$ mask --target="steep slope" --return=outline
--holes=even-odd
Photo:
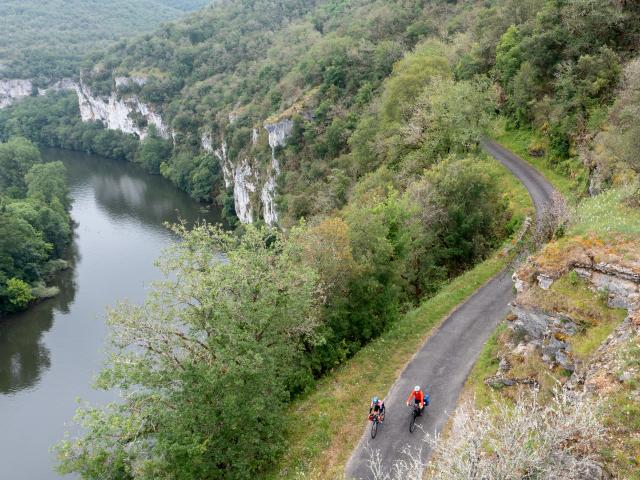
[[[287,225],[302,217],[326,212],[343,204],[345,198],[312,204],[304,200],[332,188],[330,179],[335,178],[348,185],[372,167],[355,172],[342,157],[349,152],[348,139],[396,61],[419,40],[440,30],[439,19],[465,8],[443,2],[401,1],[372,3],[359,1],[321,3],[310,0],[254,0],[242,2],[224,2],[178,23],[168,25],[155,35],[122,44],[96,59],[95,66],[82,74],[83,103],[115,102],[116,98],[130,99],[159,115],[175,143],[174,158],[182,153],[194,157],[203,152],[217,156],[225,176],[225,185],[214,186],[211,197],[234,196],[236,213],[242,222],[262,219],[272,224],[279,220]],[[172,167],[177,162],[169,161],[165,171],[170,178],[189,177],[199,166],[195,158],[190,166]],[[121,115],[114,110],[98,118],[111,127],[123,124],[115,119]],[[129,113],[134,122],[144,125],[150,119],[134,107]],[[83,113],[83,119],[95,119],[96,115]],[[287,147],[281,155],[277,153],[286,143]]]
[[[508,311],[508,305],[513,297],[511,277],[509,270],[503,270],[469,299],[455,310],[415,355],[385,398],[390,417],[381,436],[370,440],[368,425],[357,448],[346,467],[347,479],[364,479],[373,478],[370,464],[372,451],[379,455],[382,471],[391,472],[395,463],[404,459],[404,449],[420,446],[423,440],[420,434],[412,436],[408,431],[408,423],[403,421],[406,397],[414,385],[422,385],[430,395],[432,404],[427,410],[426,416],[418,422],[426,433],[439,433],[447,422],[450,413],[454,410],[464,383],[482,347],[500,321]],[[539,217],[554,192],[553,187],[527,163],[493,142],[485,142],[484,149],[511,170],[525,185],[533,201]],[[428,458],[429,451],[423,448],[420,452],[422,459]]]
[[[38,1],[24,0],[4,0],[0,5],[1,30],[0,37],[0,78],[21,79],[34,79],[44,82],[77,75],[80,61],[89,51],[110,45],[124,38],[152,31],[162,22],[169,21],[206,5],[210,0],[138,0],[134,2],[118,0],[99,1],[93,0],[86,1],[76,0],[71,1],[51,0]]]
[[[640,405],[640,395],[638,391],[640,333],[638,315],[640,308],[640,266],[638,262],[640,222],[638,211],[627,204],[633,190],[612,190],[581,202],[569,214],[564,229],[566,233],[548,244],[518,268],[513,278],[517,294],[512,304],[512,311],[504,325],[485,348],[480,362],[474,369],[467,388],[467,399],[478,408],[495,410],[496,404],[512,404],[535,389],[540,404],[546,407],[555,403],[554,392],[561,388],[571,398],[583,398],[596,406],[596,419],[605,435],[588,445],[585,450],[568,454],[589,455],[594,462],[593,478],[638,478],[640,426],[636,420]]]

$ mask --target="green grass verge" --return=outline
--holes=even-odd
[[[585,327],[583,331],[573,336],[568,337],[567,341],[571,346],[572,353],[580,360],[587,361],[589,357],[625,318],[627,314],[626,310],[619,308],[610,308],[607,303],[606,297],[595,293],[588,287],[585,281],[572,272],[563,276],[552,285],[550,293],[561,296],[564,300],[561,311],[568,312],[571,317]]]
[[[486,407],[492,404],[495,394],[491,388],[484,383],[485,379],[496,374],[499,366],[498,351],[498,340],[500,336],[507,328],[507,324],[503,321],[498,326],[490,338],[485,344],[465,384],[462,398],[474,398],[476,407],[481,408]]]
[[[607,238],[610,234],[620,234],[637,238],[640,233],[640,210],[625,205],[624,200],[632,191],[631,189],[620,188],[606,191],[596,196],[583,199],[575,210],[572,223],[567,233],[571,235],[581,235],[596,234],[603,238]]]
[[[347,362],[320,380],[313,391],[291,404],[287,428],[289,448],[274,470],[266,477],[272,479],[342,479],[345,465],[360,437],[365,426],[369,398],[375,394],[385,396],[405,366],[435,328],[442,323],[455,308],[506,266],[512,256],[501,251],[444,286],[437,294],[406,314],[379,338],[371,342]],[[507,197],[515,219],[520,220],[533,212],[531,201],[525,188],[507,169],[493,159],[484,159],[487,163],[487,170]]]
[[[579,183],[575,180],[558,172],[551,167],[548,156],[535,157],[529,154],[529,145],[536,142],[541,143],[541,138],[531,130],[522,129],[514,130],[507,129],[505,120],[500,120],[496,125],[493,135],[493,139],[532,165],[567,199],[572,199],[576,197],[576,193],[580,190]]]
[[[310,394],[292,404],[290,413],[289,438],[290,448],[273,474],[266,478],[341,478],[344,466],[363,431],[369,398],[374,394],[385,395],[407,363],[437,325],[441,323],[453,309],[469,297],[507,264],[507,257],[496,256],[482,263],[454,280],[433,297],[405,315],[382,336],[365,347],[346,363],[319,381],[315,390]]]

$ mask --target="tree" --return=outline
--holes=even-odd
[[[57,161],[32,166],[25,176],[28,197],[44,202],[47,205],[51,206],[57,201],[62,207],[64,211],[69,210],[71,202],[69,196],[69,191],[66,179],[66,169],[61,161]]]
[[[23,138],[13,138],[5,143],[0,143],[0,193],[18,197],[26,194],[25,176],[32,166],[42,161],[37,147],[27,140]]]
[[[424,179],[413,184],[404,195],[418,211],[408,219],[407,232],[414,232],[415,238],[410,249],[409,264],[402,270],[412,275],[413,264],[420,269],[413,276],[420,279],[420,289],[432,292],[439,282],[459,273],[487,255],[504,237],[506,224],[509,218],[508,208],[490,176],[486,174],[481,162],[473,158],[457,159],[452,157],[438,164],[425,173]]]
[[[317,274],[300,262],[300,249],[276,232],[249,226],[240,240],[214,227],[202,224],[189,232],[182,225],[174,228],[182,240],[169,249],[158,263],[168,279],[157,284],[143,306],[124,304],[109,312],[113,350],[108,368],[99,375],[98,386],[102,388],[120,388],[126,393],[124,401],[109,407],[106,411],[95,409],[80,411],[79,418],[86,433],[80,438],[63,442],[59,447],[62,472],[77,472],[86,478],[174,478],[249,479],[265,469],[283,448],[283,410],[291,391],[306,375],[301,361],[302,345],[314,342],[319,294]]]
[[[31,288],[25,281],[15,278],[8,279],[0,297],[2,299],[2,303],[8,304],[7,311],[18,311],[24,309],[33,299]]]
[[[156,133],[154,125],[149,126],[149,136],[142,141],[135,157],[135,161],[141,165],[144,169],[150,173],[156,174],[160,174],[160,165],[170,159],[172,151],[172,146],[171,142],[160,137]]]
[[[405,155],[400,159],[405,175],[420,175],[424,169],[450,154],[464,154],[476,148],[490,123],[495,106],[495,100],[489,83],[483,79],[455,82],[450,79],[434,79],[430,85],[424,89],[415,101],[410,118],[402,128],[402,138]]]

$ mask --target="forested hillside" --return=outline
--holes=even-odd
[[[550,167],[571,177],[582,191],[612,180],[595,167],[597,162],[579,155],[601,125],[612,102],[624,64],[633,56],[637,45],[639,8],[635,3],[579,1],[471,2],[413,1],[369,3],[356,1],[321,3],[284,0],[280,2],[263,1],[227,2],[165,27],[155,34],[119,44],[107,53],[96,55],[83,77],[92,101],[111,94],[140,103],[162,116],[162,130],[172,131],[175,147],[162,148],[152,166],[195,197],[230,205],[234,199],[242,221],[263,217],[275,208],[281,225],[291,225],[300,218],[325,213],[343,205],[356,179],[383,163],[415,173],[431,161],[424,157],[449,153],[452,141],[446,133],[427,151],[414,145],[416,139],[402,124],[415,122],[413,97],[429,71],[440,71],[447,80],[436,87],[441,105],[464,85],[474,86],[465,95],[478,90],[497,95],[491,107],[508,119],[509,128],[532,130],[531,148],[546,156]],[[287,128],[286,147],[277,155],[284,174],[275,179],[264,124]],[[381,83],[395,66],[400,70],[396,86],[383,95]],[[248,167],[241,180],[253,184],[253,191],[229,177],[245,162]],[[395,63],[425,37],[432,42],[402,62]],[[149,117],[132,111],[131,117],[138,130],[146,127]],[[78,144],[53,134],[42,140],[51,145]],[[83,143],[101,154],[108,149],[86,137]],[[224,183],[217,165],[228,161],[229,173]],[[426,56],[438,49],[446,68]],[[15,126],[2,134],[34,135]],[[225,162],[219,162],[212,153],[224,145]],[[133,160],[137,147],[130,146],[125,156]],[[259,190],[271,181],[266,201]],[[47,123],[58,123],[60,115],[56,111]],[[469,82],[451,88],[447,81]],[[465,148],[474,142],[466,137]]]
[[[158,285],[144,306],[123,305],[110,313],[115,353],[98,383],[103,388],[118,387],[130,393],[124,403],[82,413],[86,436],[61,444],[62,470],[81,472],[86,478],[250,478],[270,470],[287,445],[287,405],[314,388],[316,380],[348,361],[368,343],[391,329],[405,313],[491,254],[522,223],[522,211],[514,211],[515,190],[478,148],[482,135],[500,135],[547,172],[559,177],[563,192],[575,199],[623,184],[626,205],[637,203],[637,142],[639,6],[634,2],[586,0],[466,1],[230,0],[95,55],[82,71],[78,105],[74,94],[57,94],[18,103],[0,114],[0,137],[22,135],[48,145],[89,150],[138,162],[153,173],[161,173],[196,198],[224,204],[228,222],[237,224],[238,237],[205,225],[190,232],[177,228],[184,240],[161,261],[169,280]],[[564,234],[561,226],[545,230],[539,243]],[[101,123],[124,126],[130,134],[104,129]],[[216,262],[215,251],[227,254],[228,263]],[[245,402],[248,384],[256,401]],[[262,220],[279,229],[262,228]]]
[[[47,82],[77,75],[80,61],[89,51],[110,45],[128,36],[134,36],[151,31],[162,22],[174,19],[207,4],[209,0],[71,0],[3,0],[0,4],[0,78],[29,78]]]

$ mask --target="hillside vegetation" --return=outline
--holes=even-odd
[[[22,138],[15,138],[5,143],[0,143],[0,316],[25,309],[34,300],[56,294],[55,289],[46,288],[45,283],[58,269],[66,267],[66,262],[61,259],[71,239],[70,201],[64,167],[60,162],[43,163],[39,152],[35,145]]]
[[[77,75],[81,61],[89,51],[106,47],[126,37],[149,32],[163,22],[174,19],[207,4],[209,0],[34,0],[3,0],[0,4],[1,31],[0,36],[0,78],[32,78],[45,83],[65,77],[72,77]]]
[[[233,235],[207,225],[189,232],[177,227],[183,240],[160,261],[168,278],[154,287],[144,306],[121,305],[110,312],[113,354],[97,384],[102,388],[119,388],[128,393],[122,403],[78,413],[86,434],[60,444],[61,469],[91,478],[250,478],[270,472],[281,462],[303,473],[323,471],[323,446],[351,447],[357,435],[354,394],[338,395],[334,408],[350,409],[348,433],[326,427],[325,418],[302,432],[285,428],[291,415],[314,408],[316,381],[349,362],[360,379],[382,342],[361,350],[375,339],[405,335],[407,322],[419,315],[423,336],[458,301],[471,292],[453,279],[467,271],[476,286],[502,264],[503,258],[469,270],[492,255],[523,221],[522,210],[514,209],[523,195],[477,151],[481,137],[498,132],[562,182],[562,189],[575,203],[588,193],[625,185],[625,208],[637,208],[637,123],[632,119],[639,105],[637,55],[640,9],[635,2],[584,0],[471,1],[249,0],[227,1],[93,56],[81,77],[96,95],[113,94],[116,77],[145,77],[116,93],[135,95],[159,112],[174,132],[173,142],[152,134],[143,141],[90,123],[79,126],[72,97],[66,94],[29,99],[0,114],[0,138],[21,134],[47,145],[87,149],[138,162],[152,172],[161,173],[196,198],[220,202],[233,223],[233,197],[224,184],[218,159],[202,147],[203,135],[227,147],[228,160],[235,165],[251,158],[265,174],[275,152],[282,168],[276,190],[281,229],[241,225]],[[271,151],[262,125],[286,118],[294,123],[285,146]],[[545,229],[538,242],[565,235],[567,224]],[[289,441],[305,441],[281,460]],[[386,371],[377,387],[389,384],[394,371]],[[334,473],[346,454],[332,455]],[[229,262],[221,263],[214,252],[224,252]],[[341,370],[334,378],[351,381]],[[256,401],[246,401],[248,387]]]

